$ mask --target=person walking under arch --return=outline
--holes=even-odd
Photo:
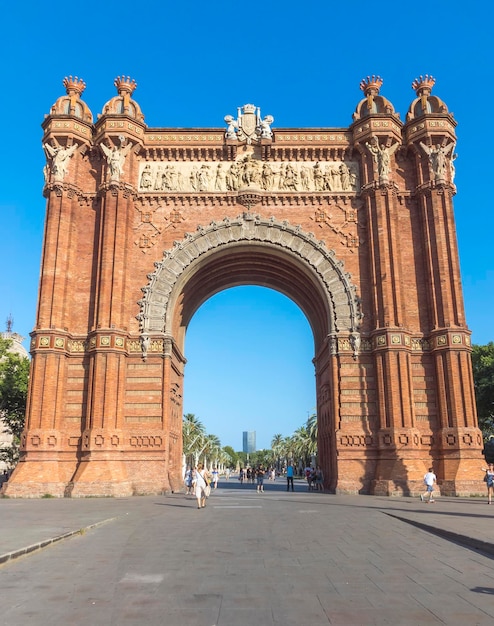
[[[257,485],[257,492],[260,493],[264,493],[264,488],[263,484],[264,482],[265,472],[264,468],[261,464],[257,469],[256,473]]]
[[[194,479],[193,479],[195,495],[197,500],[197,509],[205,508],[206,504],[206,489],[209,484],[209,476],[208,471],[204,468],[203,464],[199,464],[196,469],[194,473]]]
[[[324,489],[324,476],[322,470],[320,466],[317,466],[315,472],[315,490],[317,491],[321,491],[321,493]]]
[[[291,485],[291,490],[293,493],[294,489],[294,473],[293,464],[289,463],[286,471],[287,483],[287,491],[289,491]]]

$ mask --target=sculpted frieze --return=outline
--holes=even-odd
[[[142,193],[196,193],[207,192],[228,193],[250,188],[270,192],[313,192],[318,193],[331,192],[350,193],[359,191],[360,185],[358,162],[354,161],[333,161],[329,162],[311,161],[297,162],[293,161],[281,162],[260,161],[249,154],[234,161],[182,162],[144,162],[140,164],[138,186],[138,191]]]

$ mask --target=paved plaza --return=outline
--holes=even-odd
[[[138,625],[195,626],[297,626],[394,624],[492,624],[494,619],[494,505],[488,506],[485,498],[438,498],[434,504],[421,503],[418,498],[391,498],[364,496],[338,496],[307,491],[305,485],[296,483],[296,491],[287,493],[283,481],[266,482],[265,494],[257,494],[253,485],[242,485],[233,480],[221,483],[204,509],[198,510],[194,498],[183,494],[126,498],[54,499],[1,499],[0,578],[3,599],[0,624],[10,626],[51,624],[77,626]]]

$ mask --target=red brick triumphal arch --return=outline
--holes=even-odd
[[[185,366],[184,341],[188,323],[199,306],[218,291],[237,285],[258,284],[283,292],[302,308],[313,330],[320,459],[328,489],[340,492],[394,495],[421,492],[424,472],[433,464],[444,495],[478,493],[476,476],[483,442],[476,420],[470,353],[470,333],[465,323],[452,200],[454,195],[455,121],[444,102],[432,94],[434,79],[427,76],[413,81],[414,95],[404,122],[381,92],[382,80],[376,76],[361,81],[364,98],[358,103],[349,128],[276,128],[272,117],[249,103],[223,118],[227,126],[207,129],[149,128],[133,95],[137,84],[127,76],[115,79],[117,94],[106,103],[96,121],[82,98],[85,82],[72,76],[64,81],[67,92],[56,101],[44,121],[46,219],[37,316],[31,344],[32,362],[27,414],[20,462],[4,490],[9,496],[82,496],[154,493],[182,488],[182,395]]]

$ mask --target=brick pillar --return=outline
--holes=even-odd
[[[452,178],[453,166],[438,169],[430,155],[441,148],[451,155],[456,138],[454,131],[455,123],[449,114],[425,113],[423,121],[419,126],[413,120],[407,125],[406,132],[410,150],[415,160],[417,186],[415,190],[416,206],[414,218],[420,228],[423,245],[423,282],[426,288],[430,347],[434,358],[436,391],[438,402],[438,427],[433,444],[433,464],[443,494],[460,495],[478,492],[478,468],[482,460],[482,436],[477,424],[473,378],[470,355],[470,331],[466,327],[452,197],[456,191]]]
[[[339,387],[337,345],[336,336],[330,335],[314,359],[316,380],[318,428],[318,462],[323,472],[325,489],[335,493],[338,483],[338,464],[335,435],[339,422]]]

